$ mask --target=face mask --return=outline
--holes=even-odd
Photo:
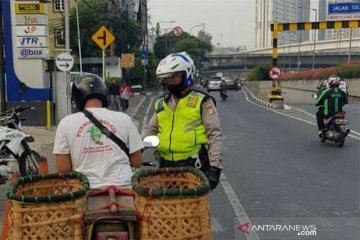
[[[171,94],[172,94],[178,98],[181,98],[181,92],[187,87],[182,81],[180,84],[176,85],[167,85],[167,88]]]

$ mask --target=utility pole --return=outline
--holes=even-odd
[[[144,1],[146,3],[145,6],[141,5],[142,6],[141,10],[144,10],[144,12],[142,16],[142,19],[144,19],[143,28],[144,26],[143,33],[144,31],[143,42],[145,43],[143,43],[146,47],[148,53],[148,36],[147,19],[148,15],[147,14],[147,1]],[[148,64],[148,62],[145,63],[144,66],[143,86],[145,90],[147,88],[146,84],[147,80],[147,70],[146,68]],[[144,2],[142,1],[141,1],[142,4]],[[147,59],[146,61],[148,61],[148,58]],[[146,56],[148,57],[148,55]]]
[[[65,49],[70,52],[70,35],[69,16],[69,0],[65,0],[64,3],[64,8],[65,16],[64,14],[65,20]],[[69,73],[67,72],[65,72],[65,79],[66,97],[66,107],[65,112],[67,116],[71,111],[70,91],[69,74]]]
[[[3,31],[3,21],[2,6],[2,2],[4,1],[0,1],[0,14],[1,12],[0,21],[0,82],[1,90],[0,95],[1,93],[1,100],[0,98],[1,104],[1,110],[2,112],[6,110],[6,100],[5,95],[6,93],[5,88],[6,90],[5,81],[5,73],[4,54],[4,50]]]

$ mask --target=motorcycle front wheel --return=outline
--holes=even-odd
[[[33,150],[32,149],[30,154],[28,154],[25,150],[21,155],[19,161],[19,171],[21,176],[31,175],[36,174],[38,174],[39,164],[41,160],[41,158],[40,154]]]

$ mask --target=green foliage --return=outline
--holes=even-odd
[[[110,29],[116,40],[113,42],[115,55],[120,57],[120,53],[137,48],[141,45],[141,30],[138,23],[128,18],[127,13],[117,8],[108,9],[108,1],[88,0],[86,1],[78,1],[79,19],[82,57],[102,57],[101,49],[92,41],[91,37],[101,26],[105,26],[109,31]],[[79,56],[78,50],[77,25],[75,8],[72,8],[70,14],[70,37],[70,45],[74,55]],[[126,47],[126,40],[129,39],[129,45]],[[110,46],[106,51],[109,57]]]
[[[359,63],[353,62],[355,63],[341,65],[334,67],[324,68],[298,72],[287,73],[281,77],[281,80],[322,80],[327,79],[332,75],[337,75],[342,78],[348,79],[355,78],[360,78],[360,67]]]
[[[201,67],[200,61],[207,61],[206,53],[212,50],[212,45],[206,42],[204,42],[193,36],[187,33],[183,33],[180,37],[177,38],[172,35],[172,33],[168,33],[157,37],[154,49],[155,54],[158,59],[162,59],[171,53],[177,52],[181,52],[185,51],[190,55],[194,62],[197,68]]]
[[[333,73],[335,75],[337,75],[342,78],[360,78],[360,67],[359,63],[352,63],[354,64],[349,64],[338,66],[334,68]]]
[[[245,80],[250,81],[267,80],[271,80],[268,75],[269,70],[271,66],[268,64],[262,64],[258,65],[247,74],[247,79]]]
[[[150,52],[149,55],[147,70],[147,88],[152,89],[157,89],[157,84],[156,69],[159,62],[154,53]]]
[[[131,85],[133,85],[138,84],[143,85],[144,73],[144,67],[141,63],[141,49],[138,49],[135,53],[135,67],[131,69],[130,68],[130,73]],[[158,61],[153,53],[149,52],[148,60],[148,64],[146,67],[146,89],[154,89],[155,85],[156,78],[156,74],[155,73],[158,62]]]

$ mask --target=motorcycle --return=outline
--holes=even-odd
[[[8,181],[9,177],[13,171],[12,166],[17,164],[20,175],[23,176],[38,173],[39,165],[41,158],[40,154],[30,148],[28,142],[34,142],[34,138],[31,136],[24,133],[21,128],[21,121],[25,120],[19,117],[22,112],[28,109],[32,109],[33,108],[28,106],[24,107],[17,106],[8,110],[4,112],[0,113],[0,184],[4,184]]]
[[[223,89],[220,89],[220,96],[223,100],[224,102],[228,97],[227,90],[225,88],[221,88]]]
[[[138,239],[139,237],[136,230],[138,215],[136,211],[134,200],[134,194],[130,188],[121,188],[114,186],[108,186],[107,188],[98,190],[91,190],[88,196],[87,209],[84,218],[87,239],[96,239],[100,240],[115,239],[121,240],[134,239]],[[159,143],[159,138],[156,136],[149,136],[143,139],[144,145],[144,149],[155,148]],[[144,163],[143,166],[154,166],[151,162],[149,163]]]
[[[335,142],[336,146],[340,148],[344,146],[346,136],[350,133],[350,129],[349,129],[345,126],[349,124],[349,120],[345,118],[346,114],[346,112],[342,111],[344,112],[339,112],[334,114],[334,115],[327,119],[324,119],[325,129],[325,131],[319,135],[319,138],[321,142],[325,142],[326,140],[333,141]]]

